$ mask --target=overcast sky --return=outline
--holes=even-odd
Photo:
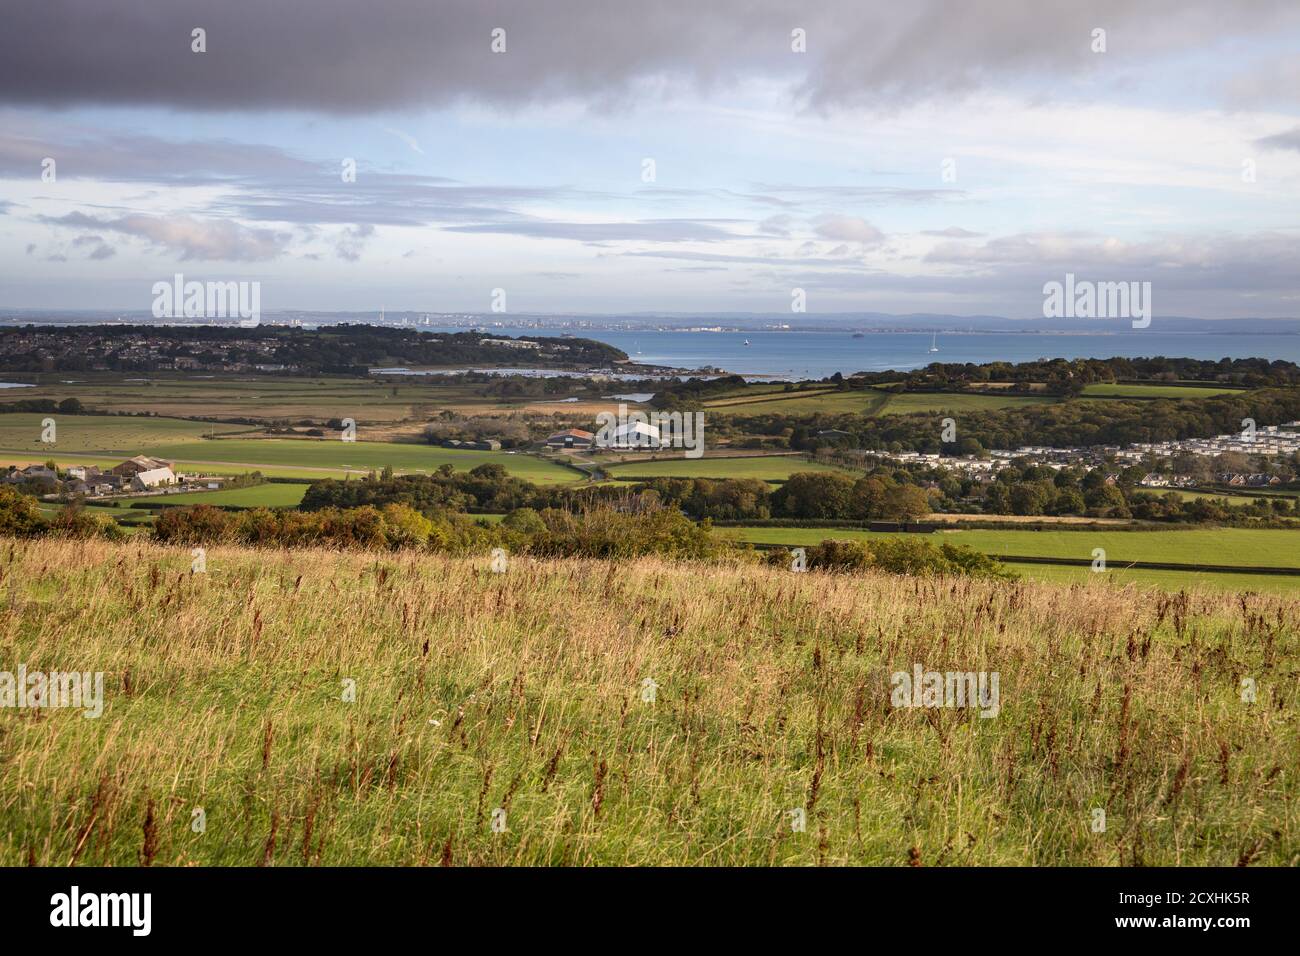
[[[505,289],[510,312],[790,311],[792,289],[805,289],[808,310],[1041,315],[1043,284],[1070,272],[1099,281],[1151,281],[1156,315],[1300,317],[1300,5],[1293,0],[948,0],[810,0],[525,0],[220,0],[46,0],[7,7],[0,39],[0,307],[149,309],[159,279],[260,280],[262,308],[488,311],[493,289]],[[194,52],[193,29],[204,29],[206,52]]]

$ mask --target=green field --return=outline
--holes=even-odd
[[[754,393],[754,399],[750,400],[734,395],[706,403],[705,408],[710,414],[745,415],[779,414],[848,413],[874,415],[887,404],[889,396],[873,389],[845,391],[834,389],[799,391],[762,391]]]
[[[244,417],[291,422],[304,419],[353,418],[360,423],[388,423],[416,417],[417,408],[451,408],[470,413],[487,409],[524,407],[538,400],[526,398],[503,399],[478,395],[473,385],[432,385],[415,376],[399,381],[333,377],[312,378],[236,375],[196,375],[183,378],[124,378],[67,374],[33,388],[23,388],[15,398],[61,400],[75,397],[86,406],[97,410],[150,413],[178,417]]]
[[[145,454],[174,461],[179,468],[226,474],[260,471],[267,476],[325,478],[391,467],[398,472],[434,471],[444,463],[464,471],[485,463],[502,464],[511,475],[542,484],[578,481],[585,477],[577,470],[529,455],[498,452],[452,450],[429,445],[316,439],[203,439],[209,429],[245,430],[247,426],[217,426],[173,419],[96,416],[55,416],[58,442],[52,446],[40,443],[42,414],[0,414],[0,463],[18,464],[53,459],[61,465],[92,464],[109,468],[130,455]]]
[[[1134,585],[1140,588],[1157,588],[1164,591],[1177,591],[1195,587],[1228,592],[1254,592],[1293,595],[1300,591],[1300,578],[1275,575],[1229,573],[1205,573],[1112,567],[1104,574],[1094,573],[1089,567],[1076,567],[1009,563],[1009,567],[1023,579],[1055,584],[1097,587]]]
[[[123,508],[136,504],[161,505],[185,505],[202,504],[253,507],[298,507],[308,487],[304,484],[268,483],[250,487],[206,492],[190,492],[124,499],[122,503]]]
[[[434,471],[443,464],[450,464],[457,470],[468,470],[485,463],[502,464],[512,475],[539,483],[553,483],[579,480],[582,476],[575,470],[527,455],[480,451],[463,451],[427,445],[366,442],[346,443],[338,440],[274,439],[229,439],[153,446],[148,453],[186,464],[214,464],[267,470],[259,466],[270,466],[306,477],[320,477],[378,470],[388,466],[399,472]]]
[[[953,412],[984,411],[1050,403],[1056,401],[1052,397],[994,394],[947,394],[903,393],[892,397],[881,414],[907,414],[919,412],[935,412],[946,411]]]
[[[956,412],[1007,408],[1055,401],[1051,397],[993,394],[890,393],[875,389],[774,392],[769,387],[764,392],[757,392],[753,401],[744,401],[734,394],[706,403],[705,408],[711,414],[743,415],[824,413],[829,414],[855,413],[870,416],[946,411]]]
[[[1226,499],[1229,504],[1234,506],[1251,505],[1261,499],[1255,496],[1237,495],[1226,492],[1220,493],[1187,491],[1178,489],[1150,488],[1141,490],[1152,492],[1162,496],[1169,493],[1175,494],[1182,500],[1217,500]]]
[[[769,481],[781,481],[798,472],[829,471],[843,471],[832,466],[808,461],[799,456],[752,456],[732,458],[665,459],[604,466],[604,470],[614,479],[625,480],[646,477],[722,478],[751,478]]]
[[[1235,388],[1170,384],[1144,384],[1095,383],[1085,386],[1082,393],[1085,398],[1162,398],[1184,399],[1207,398],[1217,395],[1243,391]]]
[[[249,430],[249,426],[212,424],[177,419],[129,416],[108,416],[18,413],[0,415],[0,451],[25,454],[32,460],[43,460],[51,455],[93,453],[126,457],[140,453],[140,449],[187,440],[198,440],[210,433],[226,433]],[[41,442],[42,420],[53,417],[56,425],[56,443],[50,446]]]
[[[1091,560],[1093,548],[1105,549],[1109,566],[1118,567],[1126,560],[1132,561],[1300,568],[1300,531],[1232,528],[1199,529],[1156,531],[1096,531],[956,530],[921,536],[925,541],[967,545],[984,553],[1036,557],[1056,557]],[[843,529],[726,527],[717,530],[718,534],[741,541],[789,545],[810,545],[830,538],[845,540],[898,536],[887,533]],[[1294,587],[1300,587],[1300,578],[1294,578]]]

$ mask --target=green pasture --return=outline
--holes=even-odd
[[[1180,385],[1176,383],[1164,384],[1146,384],[1094,383],[1084,387],[1082,394],[1084,398],[1162,398],[1183,399],[1208,398],[1217,395],[1243,391],[1232,387]]]
[[[843,471],[832,466],[808,461],[799,456],[752,456],[731,458],[725,457],[689,459],[683,457],[650,461],[641,461],[602,467],[613,479],[628,480],[643,477],[722,478],[750,478],[768,481],[782,481],[799,472]]]
[[[1114,567],[1130,561],[1300,568],[1300,530],[1225,528],[1197,528],[1185,530],[1127,531],[1053,531],[970,529],[945,531],[919,537],[936,544],[944,542],[966,545],[985,553],[1035,557],[1092,559],[1094,549],[1104,548],[1108,565]],[[726,527],[717,529],[716,534],[742,541],[793,546],[815,544],[827,539],[851,540],[901,536],[889,533],[827,528]]]

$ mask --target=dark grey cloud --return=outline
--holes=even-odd
[[[1276,36],[1300,15],[1294,0],[1236,0],[1228,14],[1219,0],[1055,0],[955,3],[948,0],[913,0],[905,5],[834,0],[799,8],[784,0],[658,0],[650,4],[582,0],[375,0],[360,4],[337,0],[114,0],[43,0],[7,5],[0,41],[0,96],[7,102],[61,106],[76,103],[169,105],[192,109],[295,109],[344,114],[473,100],[512,107],[570,97],[603,107],[625,99],[645,80],[666,91],[688,87],[705,91],[756,76],[785,81],[795,97],[813,106],[858,102],[886,103],[929,94],[955,94],[1035,76],[1063,83],[1103,67],[1087,45],[1091,29],[1104,25],[1110,36],[1105,68],[1146,63],[1161,53],[1206,48],[1238,35]],[[191,53],[191,29],[205,28],[207,52]],[[791,53],[791,30],[807,32],[807,53]],[[490,32],[506,29],[506,53],[492,54]]]

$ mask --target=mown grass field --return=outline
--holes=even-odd
[[[250,507],[298,507],[308,487],[304,484],[267,483],[250,487],[201,492],[192,492],[134,497],[122,501],[124,507],[135,504],[182,506],[200,504],[241,506]]]
[[[1184,530],[1132,531],[1054,531],[962,529],[920,536],[929,541],[968,545],[985,553],[1037,557],[1058,557],[1091,560],[1093,548],[1105,549],[1108,565],[1115,566],[1127,561],[1300,568],[1300,530],[1276,530],[1233,528],[1200,528]],[[828,528],[764,528],[724,527],[715,533],[735,540],[786,545],[810,545],[829,538],[845,540],[896,536],[887,533]],[[1293,586],[1300,590],[1300,578],[1293,578]]]
[[[756,456],[729,458],[724,457],[689,459],[684,457],[601,466],[611,478],[625,480],[642,477],[733,478],[750,478],[768,481],[778,481],[788,479],[790,475],[801,472],[820,471],[842,471],[832,466],[815,462],[809,462],[800,456]]]
[[[67,710],[0,710],[0,865],[657,865],[1296,865],[1300,860],[1299,695],[1300,601],[1197,593],[1164,598],[1136,589],[788,572],[747,566],[516,560],[500,575],[483,559],[210,548],[206,574],[191,575],[189,549],[47,540],[0,543],[3,657],[34,669],[103,671],[105,700],[99,720]],[[981,719],[971,708],[904,708],[891,701],[890,673],[922,668],[999,673],[998,715]],[[1242,700],[1242,676],[1256,681],[1257,700]],[[806,831],[793,831],[790,810],[806,814]],[[1096,808],[1105,810],[1105,832],[1091,830]]]
[[[1191,385],[1165,384],[1147,384],[1095,383],[1084,387],[1082,394],[1084,398],[1161,398],[1184,399],[1208,398],[1218,395],[1243,391],[1237,388]]]
[[[200,440],[204,435],[248,431],[250,426],[212,424],[168,418],[113,416],[12,413],[0,415],[0,452],[26,455],[33,460],[43,460],[45,455],[94,453],[127,457],[140,453],[140,449],[171,443]],[[56,425],[56,443],[50,447],[42,442],[42,420],[53,417]]]
[[[935,412],[946,411],[953,412],[982,411],[1051,403],[1056,399],[1044,396],[1022,396],[995,394],[942,394],[904,393],[893,396],[880,414],[907,414],[919,412]]]

